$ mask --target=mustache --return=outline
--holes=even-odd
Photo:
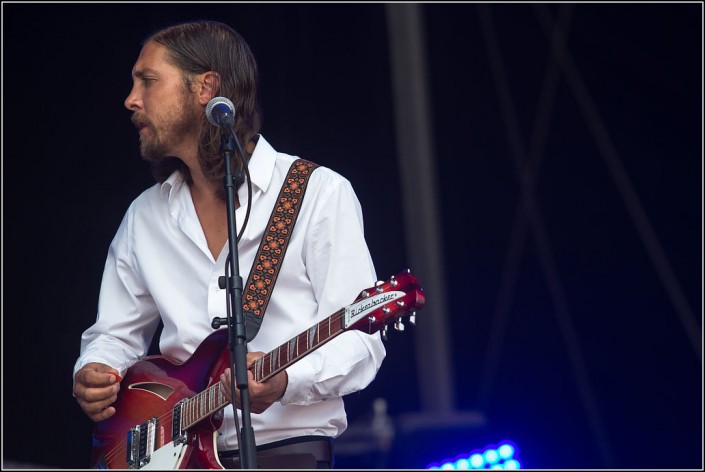
[[[135,127],[139,129],[144,127],[151,126],[151,124],[148,119],[135,113],[131,117],[131,121]]]

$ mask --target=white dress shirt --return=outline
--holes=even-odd
[[[96,322],[83,333],[80,354],[73,373],[89,362],[103,362],[122,372],[145,355],[160,318],[164,325],[159,345],[163,355],[179,362],[186,361],[204,339],[213,332],[212,318],[226,316],[226,291],[218,288],[218,278],[224,274],[228,247],[227,241],[217,260],[210,252],[193,204],[188,185],[177,170],[163,184],[156,184],[142,193],[129,207],[110,246],[102,281]],[[248,345],[248,350],[268,352],[354,301],[362,290],[374,286],[376,274],[363,233],[363,219],[359,202],[348,180],[328,168],[319,167],[312,173],[295,228],[258,335]],[[370,335],[352,329],[343,333],[287,368],[288,386],[282,398],[263,413],[251,415],[257,445],[301,435],[339,436],[348,426],[342,396],[365,388],[374,378],[386,353],[378,333]],[[238,248],[240,272],[244,283],[247,279],[263,233],[290,165],[297,158],[275,151],[261,135],[249,164],[253,190],[251,214]],[[219,450],[238,448],[231,407],[227,406],[218,441]],[[236,211],[237,232],[241,229],[249,202],[246,184],[238,189],[240,206]]]

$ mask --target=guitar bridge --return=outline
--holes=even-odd
[[[182,428],[182,412],[185,402],[189,399],[182,399],[174,405],[172,413],[172,439],[175,445],[187,443],[187,436],[186,432]]]
[[[138,469],[143,467],[149,463],[151,455],[154,451],[156,442],[157,422],[157,418],[152,418],[144,423],[137,425],[129,430],[127,434],[127,446],[126,448],[128,469]]]

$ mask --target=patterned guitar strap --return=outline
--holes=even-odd
[[[258,332],[278,276],[294,226],[298,217],[310,175],[319,165],[303,159],[298,159],[292,163],[281,189],[261,241],[259,249],[255,257],[243,294],[243,307],[247,342],[252,341]]]

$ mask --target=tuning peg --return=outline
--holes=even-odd
[[[402,321],[400,317],[395,323],[394,326],[395,330],[399,331],[403,331],[405,327],[404,326]]]
[[[385,325],[382,330],[381,333],[382,338],[384,341],[388,341],[388,325]]]
[[[382,293],[382,286],[384,283],[384,281],[377,281],[375,284],[375,289],[377,292],[378,293]]]
[[[410,324],[415,326],[416,315],[416,311],[412,311],[410,314],[409,318],[409,322]]]
[[[398,285],[398,281],[396,280],[395,276],[391,276],[390,280],[390,284],[392,287],[396,287]]]
[[[367,290],[363,290],[360,294],[361,298],[368,298],[370,294],[369,293]]]

